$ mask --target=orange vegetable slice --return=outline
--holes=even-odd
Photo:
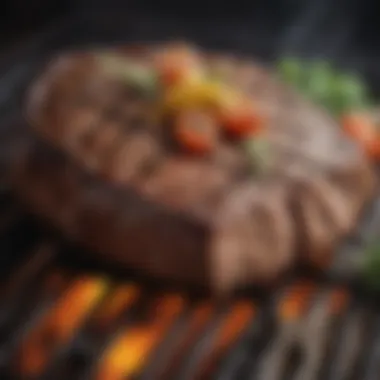
[[[194,79],[200,76],[201,68],[200,59],[195,49],[193,49],[185,44],[174,44],[158,54],[156,58],[156,66],[159,72],[159,75],[164,85],[172,85],[186,79]]]
[[[374,120],[368,115],[364,113],[346,114],[342,119],[342,123],[344,131],[360,145],[364,150],[369,157],[376,160],[380,159],[380,135],[376,127]]]
[[[221,121],[227,133],[235,137],[242,138],[255,135],[262,131],[263,123],[263,119],[258,111],[251,102],[247,101],[243,101],[231,107],[227,107],[221,111]]]
[[[207,154],[214,150],[217,145],[219,128],[217,122],[213,116],[206,111],[198,110],[185,110],[179,113],[175,121],[174,130],[174,134],[177,142],[183,149],[191,153],[200,154]]]

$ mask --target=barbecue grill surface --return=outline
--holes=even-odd
[[[0,203],[1,286],[0,299],[0,379],[134,379],[149,380],[236,379],[357,380],[378,379],[380,371],[380,315],[375,296],[366,292],[355,282],[346,280],[355,274],[355,266],[348,265],[344,272],[338,262],[349,255],[354,259],[363,247],[377,232],[380,219],[380,201],[374,202],[360,227],[337,255],[330,277],[312,274],[307,278],[294,277],[286,280],[271,296],[247,290],[229,304],[217,305],[199,295],[175,290],[102,268],[77,259],[76,248],[69,246],[23,211],[9,193],[4,182]],[[274,28],[267,26],[257,39],[258,23],[249,22],[241,24],[217,19],[211,27],[209,20],[199,21],[195,29],[191,21],[157,18],[129,13],[128,21],[122,13],[109,14],[93,12],[79,18],[58,23],[14,53],[0,67],[3,73],[0,85],[1,138],[3,142],[12,141],[12,127],[19,117],[25,89],[43,63],[57,50],[140,40],[145,41],[167,40],[179,37],[193,41],[205,47],[233,50],[257,56],[270,63],[281,52],[293,51],[307,55],[321,55],[321,50],[302,49],[302,41],[295,41],[292,34],[279,38],[283,25],[279,21]],[[331,46],[330,55],[333,60],[357,67],[371,78],[371,71],[374,64],[347,59],[347,51]],[[6,158],[10,145],[5,143],[1,151],[2,177],[6,174]],[[71,308],[65,306],[82,295],[84,300]],[[120,368],[115,364],[116,352],[121,355]],[[103,289],[105,278],[110,285]]]
[[[248,291],[227,304],[217,304],[196,294],[151,284],[132,277],[121,276],[77,259],[76,250],[42,228],[5,193],[1,213],[2,275],[0,318],[0,378],[9,379],[187,379],[361,379],[377,379],[379,368],[380,316],[376,297],[351,284],[319,278],[315,276],[291,278],[270,295],[260,295]],[[117,354],[123,359],[116,364]],[[4,268],[11,268],[7,274]]]

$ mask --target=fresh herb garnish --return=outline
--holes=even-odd
[[[363,279],[368,285],[371,289],[376,291],[380,290],[380,241],[371,244],[365,251],[362,269]]]
[[[331,101],[332,89],[334,84],[335,74],[331,67],[325,62],[321,61],[316,61],[307,65],[304,70],[306,79],[303,88],[304,92],[310,97],[310,99],[325,106],[327,102],[333,105],[333,102]]]
[[[294,58],[290,57],[286,57],[279,61],[278,66],[278,71],[282,77],[282,79],[288,83],[292,84],[298,88],[302,86],[303,81],[304,71],[300,61]]]
[[[158,78],[156,72],[151,68],[123,57],[113,54],[103,54],[98,57],[100,64],[105,72],[110,75],[122,80],[127,84],[135,87],[143,91],[148,95],[152,95],[156,93],[158,88]]]
[[[348,111],[366,109],[369,105],[369,92],[365,84],[356,74],[340,72],[329,63],[323,60],[305,61],[298,60],[294,58],[283,58],[278,65],[278,70],[280,75],[284,81],[292,85],[310,99],[324,107],[334,115],[339,116]]]
[[[265,137],[261,136],[255,136],[254,138],[250,138],[243,142],[244,149],[249,157],[251,165],[252,170],[255,175],[261,175],[265,174],[268,170],[270,166],[272,161],[272,157],[270,148],[269,143]]]

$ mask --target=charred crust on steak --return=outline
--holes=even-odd
[[[283,84],[268,70],[250,61],[214,54],[201,54],[204,64],[211,69],[218,68],[225,81],[239,88],[262,113],[266,122],[266,140],[272,157],[267,170],[262,177],[251,173],[249,158],[238,143],[224,138],[216,144],[211,155],[198,157],[187,155],[177,149],[167,134],[171,124],[157,112],[155,99],[142,96],[138,90],[104,74],[97,64],[97,52],[64,54],[49,65],[30,89],[27,106],[27,123],[22,133],[29,136],[30,143],[19,159],[14,162],[13,182],[16,191],[32,210],[55,223],[64,234],[96,252],[99,257],[156,277],[209,287],[220,293],[227,293],[239,286],[269,282],[290,268],[299,257],[311,263],[317,263],[322,256],[331,254],[339,241],[350,232],[357,222],[362,208],[371,197],[375,186],[375,176],[370,164],[359,149],[344,135],[334,120]],[[109,52],[149,63],[164,46],[128,49],[123,47]]]

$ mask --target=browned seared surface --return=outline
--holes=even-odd
[[[228,292],[242,285],[262,283],[274,279],[292,266],[300,253],[305,260],[317,265],[328,257],[337,245],[356,225],[364,204],[371,198],[374,188],[374,174],[363,154],[345,137],[333,120],[286,88],[269,72],[249,62],[237,60],[224,61],[223,57],[206,58],[206,65],[219,64],[226,78],[244,90],[258,106],[267,121],[267,138],[270,154],[267,172],[260,176],[251,173],[247,157],[232,143],[222,142],[210,158],[190,157],[176,152],[166,134],[166,125],[158,121],[156,104],[151,100],[144,99],[122,84],[110,79],[100,71],[91,52],[59,57],[36,82],[30,94],[27,112],[32,130],[23,132],[30,137],[13,169],[13,182],[16,190],[33,211],[53,222],[66,235],[90,248],[105,260],[116,262],[156,277],[208,286],[220,292]],[[143,63],[152,52],[148,49],[138,57]]]

